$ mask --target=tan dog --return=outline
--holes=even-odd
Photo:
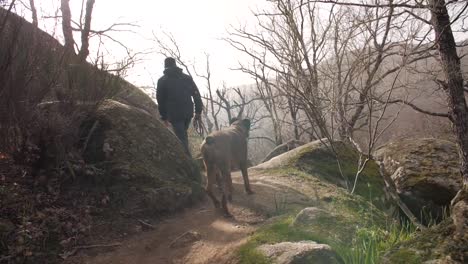
[[[242,120],[235,120],[228,128],[214,132],[207,136],[201,146],[201,151],[206,169],[207,177],[206,191],[212,200],[216,208],[221,208],[226,216],[230,216],[227,206],[227,200],[231,201],[232,197],[232,189],[231,166],[233,164],[238,165],[241,170],[244,182],[245,191],[249,194],[253,194],[249,182],[247,170],[247,140],[250,128],[250,119],[244,119]],[[222,197],[221,204],[215,196],[213,192],[214,184],[217,183],[217,177],[218,171],[220,178],[218,184],[221,185]]]

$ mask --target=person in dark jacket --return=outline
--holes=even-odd
[[[157,86],[157,95],[158,109],[162,120],[167,127],[172,126],[175,133],[182,143],[187,154],[191,156],[189,149],[187,131],[194,114],[194,102],[195,104],[195,119],[201,119],[203,105],[199,91],[193,79],[188,75],[183,73],[181,68],[177,67],[176,63],[174,58],[169,57],[164,60],[165,69],[164,74],[158,81]]]

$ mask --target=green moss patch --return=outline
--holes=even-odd
[[[357,152],[350,147],[340,142],[336,142],[334,147],[338,157],[334,154],[332,150],[323,145],[318,148],[305,148],[290,162],[289,166],[294,167],[318,178],[337,185],[341,187],[346,188],[345,178],[348,183],[348,188],[351,189],[354,183],[358,167],[359,156]],[[369,161],[363,171],[359,176],[356,186],[355,193],[371,200],[373,204],[382,209],[387,207],[384,189],[384,182],[379,173],[379,168],[375,162]]]
[[[271,263],[255,249],[262,244],[271,244],[289,241],[290,242],[309,240],[330,245],[333,248],[341,255],[349,254],[349,249],[355,243],[361,242],[355,239],[362,230],[371,228],[379,230],[379,234],[385,234],[386,227],[386,223],[391,222],[381,210],[363,196],[349,194],[345,189],[338,187],[330,182],[321,179],[302,170],[296,169],[292,167],[284,167],[277,169],[271,169],[266,172],[274,177],[285,177],[289,182],[300,181],[303,188],[302,192],[313,199],[317,199],[315,206],[320,208],[328,213],[320,215],[313,221],[304,225],[292,225],[295,217],[300,210],[288,211],[272,223],[261,228],[255,233],[247,243],[240,248],[238,252],[241,263]]]
[[[256,250],[257,247],[263,244],[272,244],[287,241],[295,242],[296,241],[311,240],[317,242],[325,242],[326,238],[314,235],[313,233],[303,230],[291,227],[291,225],[294,219],[292,215],[290,215],[281,217],[273,223],[259,229],[251,238],[247,243],[240,247],[238,253],[241,264],[272,263],[267,258]]]
[[[452,219],[448,218],[437,225],[417,233],[410,239],[394,246],[384,257],[382,263],[421,263],[425,261],[437,259],[443,259],[449,255],[453,256],[455,259],[468,252],[468,245],[459,243],[452,239],[453,229],[453,224]]]

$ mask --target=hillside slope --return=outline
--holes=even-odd
[[[3,132],[12,137],[6,141],[1,134],[0,157],[0,263],[58,263],[78,247],[108,238],[133,233],[132,226],[140,218],[150,216],[154,218],[186,207],[198,199],[201,193],[201,180],[198,168],[185,154],[177,139],[159,120],[156,104],[144,93],[120,77],[106,72],[90,64],[76,64],[76,58],[65,59],[63,46],[52,37],[36,28],[20,17],[0,8],[0,21],[6,21],[5,27],[0,29],[0,62],[2,86],[0,92],[0,126]],[[16,139],[21,150],[8,144]]]

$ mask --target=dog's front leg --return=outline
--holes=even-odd
[[[248,177],[247,162],[241,162],[240,165],[242,176],[243,177],[245,190],[247,194],[254,194],[254,193],[251,189],[249,179]]]

